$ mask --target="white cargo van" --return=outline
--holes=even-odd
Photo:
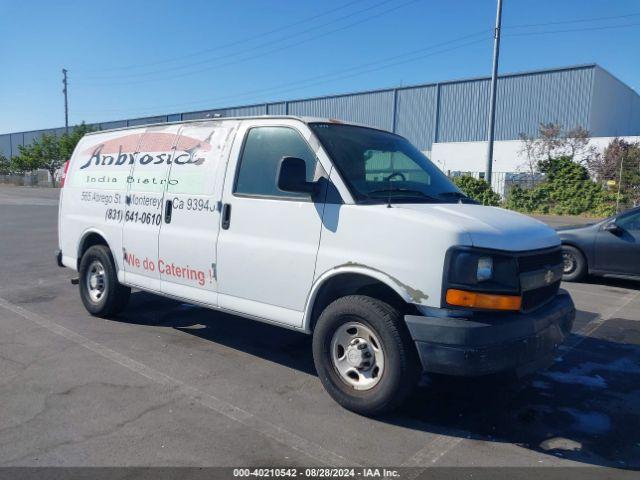
[[[131,287],[313,334],[313,355],[318,375],[330,395],[346,408],[371,416],[394,408],[408,395],[422,371],[458,375],[481,375],[508,370],[529,370],[546,362],[571,330],[575,312],[571,297],[559,288],[563,269],[559,238],[552,229],[533,219],[508,211],[476,204],[459,191],[442,172],[404,138],[385,131],[329,120],[288,117],[262,117],[194,121],[88,133],[79,143],[68,166],[59,209],[59,265],[78,270],[81,300],[91,314],[108,318],[125,308]]]

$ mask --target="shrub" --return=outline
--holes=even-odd
[[[564,156],[541,161],[538,165],[540,171],[546,174],[546,181],[530,189],[524,189],[517,186],[513,187],[509,193],[506,204],[507,208],[532,213],[549,213],[561,215],[572,215],[589,214],[599,216],[607,216],[615,213],[615,195],[610,194],[598,184],[592,181],[586,168],[576,163],[569,157]]]
[[[486,181],[482,179],[477,179],[471,176],[461,176],[453,178],[453,180],[457,187],[461,190],[468,196],[484,205],[493,206],[499,206],[500,202],[500,196],[495,192],[494,192]]]

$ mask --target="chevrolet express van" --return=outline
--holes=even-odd
[[[329,394],[344,407],[368,416],[396,408],[410,392],[423,372],[476,376],[505,371],[528,371],[546,363],[569,333],[576,313],[570,296],[559,288],[563,267],[560,240],[552,228],[521,214],[476,204],[457,189],[441,171],[403,137],[382,130],[334,121],[286,116],[203,120],[88,133],[79,143],[68,165],[59,208],[59,265],[79,271],[79,293],[88,312],[101,318],[116,315],[125,308],[132,288],[313,334],[313,356],[318,375]]]

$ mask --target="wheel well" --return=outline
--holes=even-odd
[[[77,268],[79,271],[80,262],[85,252],[91,247],[95,245],[104,245],[108,247],[108,244],[104,238],[99,234],[95,232],[91,232],[85,236],[81,242],[78,252],[77,263]]]
[[[320,288],[315,298],[311,314],[309,325],[312,331],[317,320],[324,309],[331,303],[339,298],[349,295],[366,295],[383,301],[394,307],[402,314],[416,314],[417,310],[415,306],[406,302],[397,292],[383,282],[368,276],[362,274],[352,273],[344,273],[335,276],[327,280]]]

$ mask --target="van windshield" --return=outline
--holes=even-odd
[[[310,126],[331,158],[355,199],[359,203],[440,203],[474,202],[467,197],[429,160],[420,151],[404,138],[394,134],[365,127],[330,123],[311,123]]]

